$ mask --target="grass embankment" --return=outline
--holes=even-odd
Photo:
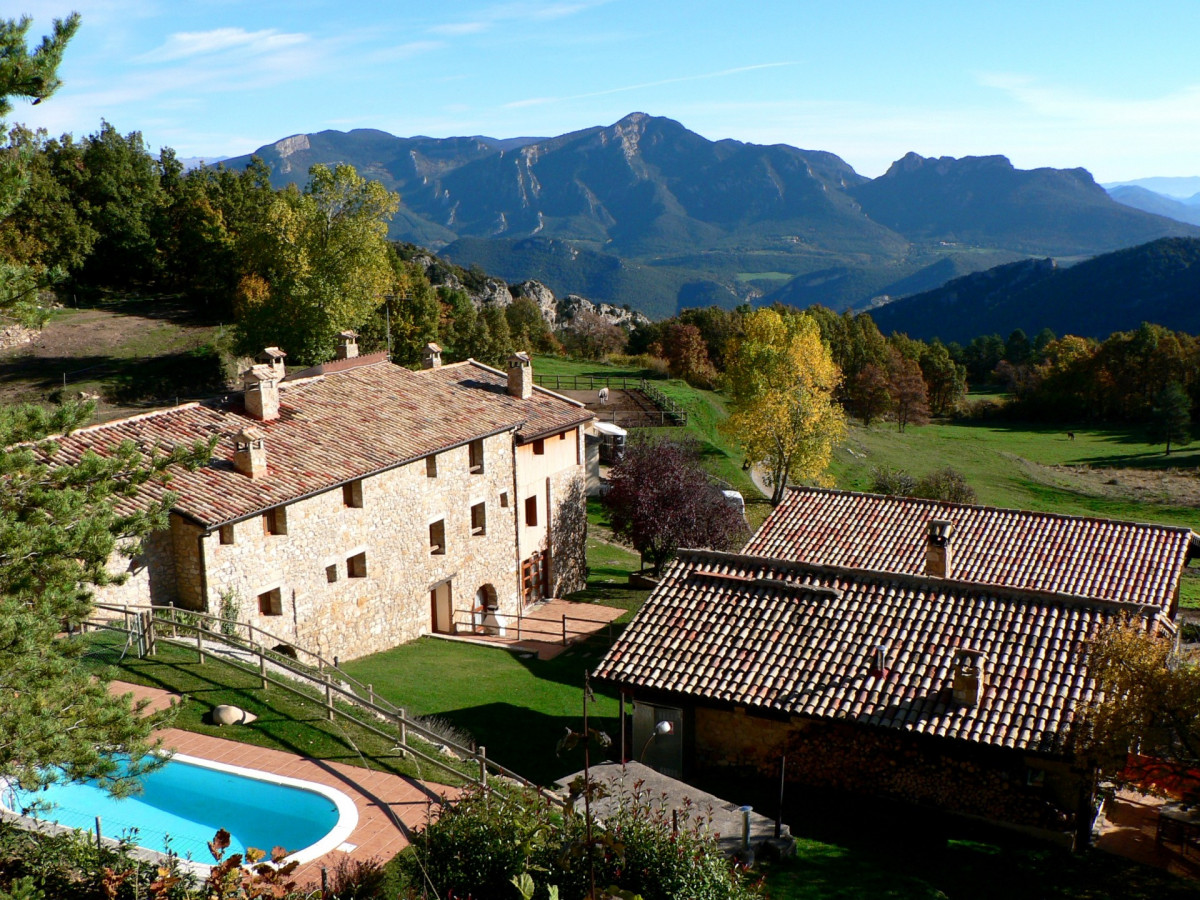
[[[86,635],[88,649],[83,659],[86,666],[97,673],[105,672],[120,680],[170,691],[186,696],[172,723],[176,728],[310,757],[366,767],[446,784],[462,784],[445,770],[395,752],[396,741],[381,737],[339,716],[336,721],[329,721],[321,698],[309,700],[273,685],[263,690],[256,670],[209,654],[201,665],[194,648],[160,639],[156,656],[139,659],[132,652],[120,658],[126,642],[124,636],[109,631]],[[210,724],[211,709],[222,704],[235,705],[259,717],[256,722],[233,729]],[[462,764],[461,771],[472,772],[476,769]],[[431,752],[427,745],[417,745],[425,752]]]

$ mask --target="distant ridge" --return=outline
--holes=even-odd
[[[294,135],[258,149],[276,184],[305,181],[311,164],[347,162],[401,195],[403,205],[392,224],[391,237],[446,251],[460,265],[478,263],[513,280],[537,278],[559,293],[573,291],[662,317],[696,301],[732,304],[784,296],[799,305],[818,301],[837,309],[867,306],[902,292],[933,287],[943,279],[1033,254],[1083,257],[1168,236],[1200,236],[1200,228],[1117,203],[1083,169],[1018,171],[1005,157],[927,159],[910,153],[875,180],[866,179],[835,154],[783,145],[759,145],[732,140],[710,141],[671,119],[638,112],[613,123],[547,138],[399,137],[373,129]],[[561,242],[573,252],[563,253],[543,241]],[[225,165],[244,166],[250,157],[237,157]],[[538,268],[550,260],[553,272]]]
[[[912,337],[964,342],[980,335],[998,333],[1005,337],[1018,327],[1031,336],[1048,327],[1060,336],[1068,333],[1086,337],[1103,338],[1115,331],[1136,329],[1144,320],[1197,335],[1200,329],[1200,239],[1169,238],[1106,254],[1069,267],[1060,267],[1051,259],[1023,260],[955,279],[936,289],[893,302],[872,311],[872,316],[883,332],[902,331]]]

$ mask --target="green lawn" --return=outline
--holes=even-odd
[[[531,654],[517,654],[504,649],[426,638],[344,664],[352,676],[373,685],[376,693],[418,715],[435,714],[472,735],[478,744],[486,746],[489,757],[535,782],[547,785],[559,777],[583,768],[582,749],[556,755],[556,744],[568,728],[579,730],[582,724],[583,674],[595,668],[605,648],[600,642],[577,644],[552,660],[541,661]],[[589,711],[593,726],[607,731],[615,740],[618,706],[615,694],[598,688]],[[606,755],[594,750],[594,760]]]
[[[180,693],[186,697],[173,724],[182,729],[310,757],[357,765],[443,783],[457,783],[449,772],[412,758],[402,758],[393,751],[395,741],[382,738],[340,717],[334,722],[329,722],[324,706],[274,686],[263,689],[256,671],[211,657],[201,665],[194,649],[160,640],[156,656],[139,659],[133,653],[119,659],[125,636],[103,631],[83,638],[89,645],[83,662],[96,673],[106,671],[116,679]],[[221,704],[237,705],[259,717],[253,724],[232,729],[209,724],[208,717],[214,707]]]
[[[900,834],[869,847],[854,843],[848,845],[798,838],[795,859],[763,867],[768,900],[858,900],[862,898],[887,898],[891,900],[1011,900],[1015,898],[1053,900],[1180,900],[1200,897],[1200,884],[1096,850],[1079,855],[1012,836],[974,838],[928,839]]]
[[[917,476],[948,465],[962,471],[983,504],[1178,525],[1200,530],[1200,509],[1171,503],[1167,493],[1145,500],[1098,492],[1074,473],[1049,467],[1108,468],[1156,471],[1172,468],[1194,470],[1200,463],[1200,449],[1186,448],[1165,458],[1161,446],[1147,444],[1140,431],[1124,429],[1078,429],[1072,442],[1062,429],[1019,423],[976,423],[933,424],[898,432],[894,423],[875,423],[869,428],[852,425],[847,441],[835,454],[832,474],[839,488],[870,490],[873,466],[903,468]]]

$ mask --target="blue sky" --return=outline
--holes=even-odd
[[[54,16],[78,9],[84,21],[61,69],[64,88],[37,108],[18,103],[9,120],[80,135],[96,131],[103,117],[123,132],[139,129],[152,147],[171,146],[182,156],[237,155],[295,133],[368,127],[403,135],[550,135],[613,122],[632,111],[668,116],[710,139],[728,138],[832,151],[865,175],[876,176],[909,150],[928,156],[1005,154],[1019,167],[1086,167],[1101,181],[1200,174],[1200,66],[1196,66],[1200,3],[1042,0],[932,2],[692,0],[470,0],[362,2],[355,0],[18,0],[5,15],[32,14],[31,39],[40,38]]]

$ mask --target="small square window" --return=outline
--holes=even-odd
[[[264,533],[268,535],[287,535],[287,525],[286,512],[284,507],[276,507],[265,512],[263,516]]]
[[[365,578],[367,575],[366,552],[363,552],[347,558],[347,574],[349,578]]]
[[[477,536],[486,534],[486,512],[484,503],[479,503],[471,506],[471,534]]]
[[[536,526],[538,523],[538,514],[537,516],[538,507],[537,496],[535,495],[525,499],[525,522],[526,526]]]
[[[436,454],[426,457],[426,471],[427,477],[436,478],[438,474],[437,458]]]
[[[545,451],[545,444],[544,439],[535,439],[532,444],[534,455],[544,455]]]
[[[361,479],[343,484],[343,503],[345,507],[354,508],[362,508],[363,504],[362,483]]]
[[[327,582],[332,584],[338,582],[338,567],[336,563],[326,566],[326,572]]]
[[[469,468],[471,473],[476,474],[480,474],[484,472],[484,453],[483,440],[479,439],[470,442],[469,447]]]
[[[221,525],[219,531],[219,541],[221,545],[233,545],[235,541],[234,527],[233,524]]]
[[[430,524],[429,529],[431,555],[444,555],[446,551],[446,541],[444,520],[439,520]]]
[[[500,506],[503,508],[508,508],[509,504],[509,495],[507,491],[500,492]]]
[[[558,434],[559,441],[563,441],[567,439],[567,434],[566,432],[562,432]]]
[[[259,611],[261,615],[274,616],[282,615],[282,597],[280,588],[276,588],[258,595],[258,601]]]

